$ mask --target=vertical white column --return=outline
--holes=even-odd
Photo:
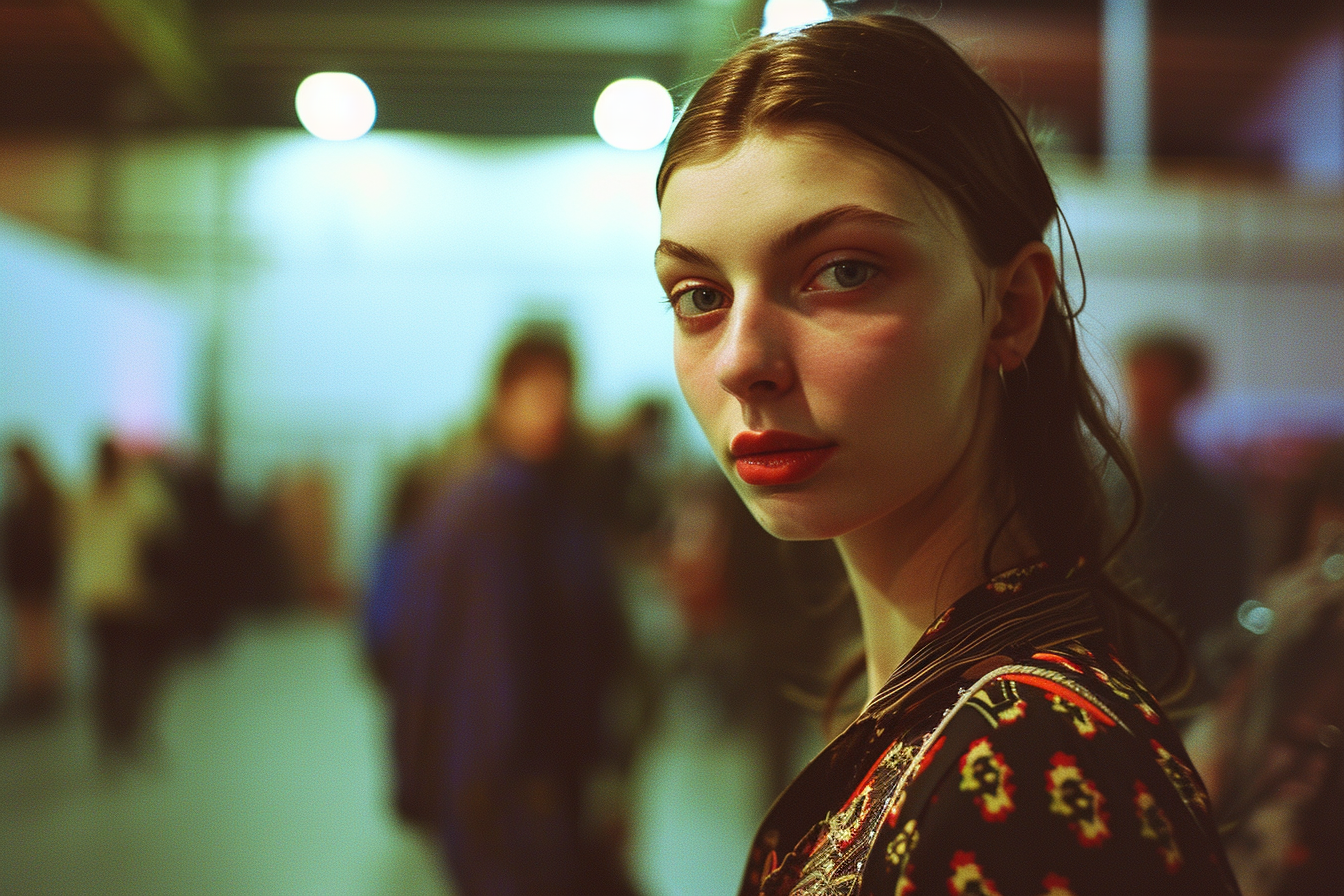
[[[1101,45],[1102,131],[1102,150],[1108,167],[1113,170],[1136,173],[1146,170],[1149,150],[1149,31],[1147,0],[1103,0]]]

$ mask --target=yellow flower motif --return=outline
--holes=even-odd
[[[1086,778],[1076,764],[1073,757],[1058,751],[1052,758],[1052,766],[1046,774],[1050,800],[1049,808],[1052,813],[1063,817],[1074,831],[1080,844],[1085,847],[1096,847],[1109,837],[1108,815],[1104,808],[1105,800],[1092,781]]]
[[[910,818],[888,845],[886,853],[886,860],[892,865],[903,868],[910,855],[918,843],[918,833],[916,829],[916,820]]]

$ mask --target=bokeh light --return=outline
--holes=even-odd
[[[762,34],[769,34],[784,30],[798,28],[831,18],[831,12],[825,0],[767,0],[763,11]]]
[[[1254,634],[1262,635],[1268,632],[1273,625],[1275,615],[1272,609],[1253,599],[1243,602],[1239,607],[1236,614],[1238,621],[1244,629]]]
[[[325,140],[342,141],[356,139],[369,131],[376,119],[376,104],[372,93],[364,81],[355,75],[341,72],[323,72],[310,75],[302,81],[296,92],[295,105],[300,122],[313,135]]]
[[[666,138],[673,120],[674,104],[668,91],[660,83],[642,78],[625,78],[613,82],[604,89],[596,101],[593,118],[597,132],[605,142],[614,147],[626,150],[645,150],[656,146]]]

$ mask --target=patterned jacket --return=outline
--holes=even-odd
[[[866,710],[808,766],[771,809],[753,845],[741,891],[744,896],[899,896],[1149,894],[1237,893],[1220,841],[1209,818],[1207,797],[1176,732],[1146,689],[1116,660],[1103,641],[1086,575],[1077,568],[1061,573],[1042,564],[1002,574],[959,600],[934,623]]]

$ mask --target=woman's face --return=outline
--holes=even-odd
[[[984,300],[992,273],[979,261],[949,201],[909,167],[878,150],[813,132],[751,136],[726,156],[675,169],[665,189],[656,270],[676,314],[674,365],[686,399],[732,483],[764,527],[782,539],[835,538],[880,521],[898,523],[946,488],[989,414],[982,384],[992,315]]]

